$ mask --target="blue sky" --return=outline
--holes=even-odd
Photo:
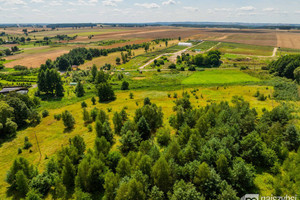
[[[259,22],[266,23],[300,23],[300,0],[204,0],[106,0],[0,0],[0,23],[52,23],[103,22],[120,22],[124,23],[129,22],[172,22],[176,21],[219,22],[246,22],[255,23]]]

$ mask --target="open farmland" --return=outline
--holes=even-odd
[[[227,70],[218,70],[214,69],[216,70],[208,70],[200,72],[197,72],[182,81],[183,84],[188,85],[199,85],[228,84],[244,83],[259,82],[260,80],[245,73],[239,71]]]
[[[280,47],[285,48],[300,49],[300,32],[298,31],[279,31],[276,33],[277,39],[277,46]]]
[[[0,109],[4,110],[0,118],[0,199],[20,200],[27,197],[19,192],[19,187],[9,187],[15,184],[6,179],[16,160],[22,157],[38,168],[38,174],[24,178],[31,193],[43,191],[42,199],[81,199],[80,194],[88,200],[115,199],[154,199],[152,195],[160,194],[160,199],[195,199],[190,196],[186,198],[173,198],[178,185],[199,197],[198,199],[239,199],[246,189],[250,192],[264,195],[273,194],[274,190],[273,184],[284,176],[287,182],[278,186],[278,193],[283,188],[292,193],[298,188],[293,178],[286,175],[286,166],[295,160],[297,139],[300,126],[299,109],[300,103],[295,96],[300,88],[296,81],[270,74],[269,66],[283,54],[298,54],[300,49],[286,48],[276,48],[279,39],[288,46],[297,46],[297,37],[291,37],[287,31],[279,37],[275,30],[248,30],[215,28],[151,27],[107,27],[102,28],[60,28],[52,30],[39,28],[39,32],[28,34],[34,39],[0,46],[0,52],[17,45],[20,49],[5,57],[0,63],[6,65],[0,71],[0,88],[8,86],[28,86],[29,92],[27,96],[19,96],[14,92],[0,96]],[[169,186],[162,191],[155,170],[169,173],[160,180],[170,179]],[[8,28],[6,32],[16,37],[24,36],[21,28]],[[140,198],[136,194],[129,198],[128,187],[145,194]],[[179,41],[186,42],[192,41],[193,47],[177,45]],[[64,54],[57,62],[49,62],[41,66],[48,59],[54,60]],[[205,174],[205,184],[198,181]],[[59,197],[55,196],[60,187],[62,191]],[[200,192],[201,186],[210,187]],[[194,40],[205,40],[201,44]],[[111,198],[106,197],[111,190]],[[78,38],[69,39],[77,34]],[[74,172],[69,176],[65,174],[69,172]],[[195,49],[202,49],[199,54]],[[68,187],[68,176],[71,181]],[[125,195],[119,198],[115,195]]]
[[[220,51],[225,53],[240,54],[250,55],[263,56],[272,56],[273,50],[275,48],[267,46],[250,45],[246,44],[232,43],[223,42],[214,49],[216,49],[220,50]]]
[[[44,29],[36,29],[41,32],[29,33],[29,37],[34,37],[41,39],[45,37],[52,37],[62,33],[71,36],[79,35],[75,40],[65,41],[61,41],[53,47],[49,46],[35,46],[32,44],[24,45],[20,45],[22,52],[16,55],[6,57],[5,59],[13,61],[4,65],[10,68],[16,65],[24,65],[28,67],[37,67],[48,59],[53,59],[67,52],[74,47],[111,48],[132,44],[139,44],[143,42],[147,42],[157,38],[171,38],[176,39],[180,36],[184,39],[189,39],[214,40],[211,42],[207,41],[192,49],[201,48],[205,50],[218,42],[222,42],[218,49],[225,53],[264,56],[271,56],[273,48],[277,46],[288,48],[300,48],[300,33],[296,31],[257,30],[222,29],[194,28],[155,27],[135,28],[118,28],[108,27],[102,28],[96,27],[92,29],[88,28],[75,29],[69,28],[60,28],[58,30]],[[23,36],[21,28],[7,28],[5,31],[10,35],[19,37]],[[96,44],[100,41],[107,41],[110,40],[130,40],[125,42],[113,44],[108,46],[100,46]],[[102,61],[94,61],[91,63],[102,65]],[[15,46],[10,44],[2,47],[5,48]],[[95,36],[89,39],[90,34]],[[34,29],[28,29],[29,32]],[[113,61],[108,62],[113,64]],[[2,28],[0,31],[4,31]],[[90,64],[85,64],[85,66]]]

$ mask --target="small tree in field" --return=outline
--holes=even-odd
[[[121,90],[128,90],[129,88],[129,83],[127,81],[123,81],[122,83]]]
[[[121,60],[118,56],[116,59],[116,64],[119,65],[121,61]]]
[[[96,98],[94,97],[93,96],[91,100],[93,105],[96,105]]]
[[[62,115],[62,119],[65,127],[69,129],[73,128],[75,123],[75,120],[71,113],[67,110],[63,112]]]
[[[107,83],[100,83],[97,87],[97,91],[99,99],[99,102],[104,102],[114,100],[116,99],[114,92],[112,88],[109,84],[109,83],[105,82]]]
[[[79,97],[80,97],[84,96],[85,92],[83,85],[80,81],[79,81],[75,89],[76,96]]]

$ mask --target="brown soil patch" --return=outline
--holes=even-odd
[[[277,34],[277,46],[280,47],[285,48],[289,48],[300,49],[300,33],[295,31],[278,31]]]
[[[35,68],[39,68],[41,64],[44,64],[48,58],[49,59],[53,60],[55,59],[61,55],[62,55],[69,52],[69,50],[65,49],[60,49],[62,50],[58,50],[52,51],[39,53],[28,55],[24,53],[23,55],[21,54],[16,55],[8,57],[5,58],[8,60],[16,60],[5,64],[5,67],[10,68],[14,67],[16,65],[23,65],[29,67]]]

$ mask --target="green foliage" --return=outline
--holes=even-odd
[[[116,171],[120,177],[122,177],[130,175],[131,171],[130,163],[127,158],[123,157],[119,162],[116,168]]]
[[[186,183],[185,181],[181,180],[177,182],[176,182],[173,187],[173,191],[174,191],[171,197],[169,198],[172,200],[184,200],[193,199],[198,200],[202,200],[206,199],[201,195],[201,193],[197,191],[195,186],[191,183]]]
[[[297,67],[294,71],[293,73],[294,77],[298,84],[300,84],[300,67]]]
[[[159,189],[165,193],[166,193],[169,191],[172,184],[171,175],[171,170],[168,163],[167,162],[164,157],[160,157],[155,163],[152,170],[152,174],[154,181],[155,185],[158,186]]]
[[[62,181],[68,191],[72,191],[73,189],[75,184],[74,181],[76,173],[75,168],[71,162],[70,158],[67,156],[66,156],[63,162],[62,177]]]
[[[62,118],[64,125],[67,129],[71,129],[73,128],[75,124],[75,120],[71,113],[67,110],[62,113]]]
[[[25,197],[28,191],[29,191],[28,180],[26,176],[23,171],[24,170],[21,170],[17,172],[15,176],[16,176],[16,189],[18,193],[21,197]]]
[[[274,73],[273,74],[281,77],[285,77],[291,79],[296,79],[296,77],[294,77],[294,71],[299,67],[300,63],[300,56],[298,55],[287,55],[280,57],[278,60],[274,61],[269,64],[270,73]],[[296,72],[297,74],[297,71]]]
[[[81,104],[82,109],[83,108],[86,108],[87,106],[87,104],[84,100]]]
[[[97,98],[93,97],[91,99],[93,105],[96,105],[96,99]]]
[[[156,133],[157,142],[162,146],[168,146],[169,143],[171,139],[170,136],[170,130],[166,128],[159,128]]]
[[[26,135],[24,139],[24,144],[23,149],[30,149],[28,148],[32,147],[32,145],[29,141],[28,137]]]
[[[54,116],[54,120],[55,118],[58,122],[61,118],[63,116],[60,114],[55,114]]]
[[[75,91],[77,97],[83,97],[85,93],[85,91],[83,85],[79,80],[76,86]]]
[[[48,115],[49,117],[49,111],[47,110],[43,110],[42,115],[43,118],[47,117]]]
[[[129,83],[127,81],[123,81],[122,83],[121,90],[129,90]]]
[[[62,97],[63,95],[63,84],[61,78],[61,77],[58,72],[54,69],[51,69],[47,68],[44,70],[42,69],[38,75],[38,80],[37,82],[39,91],[41,92],[45,92],[47,94],[49,93],[54,94],[59,97]]]
[[[26,196],[25,200],[42,200],[42,196],[41,198],[42,195],[38,193],[38,192],[34,190],[30,190],[26,195]]]
[[[288,100],[295,101],[299,100],[299,94],[297,84],[287,81],[278,79],[276,80],[274,80],[274,91],[273,95],[275,99],[280,100]]]
[[[143,107],[136,110],[134,120],[137,124],[141,118],[144,117],[149,126],[150,130],[153,132],[155,132],[158,128],[162,126],[163,120],[163,114],[162,109],[161,107],[157,107],[156,104],[153,104],[149,105],[148,103],[143,106]]]
[[[137,131],[133,132],[130,130],[129,130],[124,134],[122,134],[122,136],[119,141],[123,145],[119,146],[120,151],[125,155],[131,151],[135,151],[137,150],[141,140],[140,134]]]
[[[139,120],[137,124],[137,130],[139,134],[140,134],[142,139],[145,140],[149,139],[151,136],[151,134],[149,126],[145,118],[142,116]]]
[[[112,88],[108,83],[101,83],[97,85],[97,93],[99,98],[99,102],[103,102],[115,100],[116,98],[116,97]]]

